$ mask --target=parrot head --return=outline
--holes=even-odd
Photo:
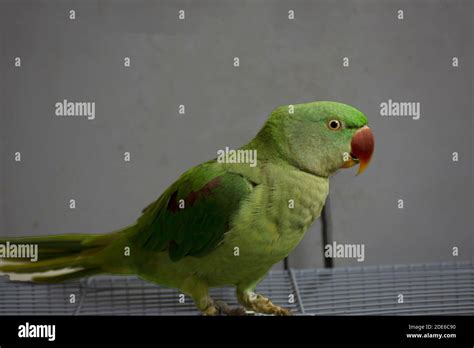
[[[295,105],[281,106],[272,112],[262,131],[266,133],[270,133],[278,152],[279,156],[291,164],[303,170],[315,175],[327,177],[341,168],[348,168],[359,164],[358,174],[362,173],[368,165],[374,150],[374,138],[366,117],[362,112],[351,106],[336,102],[323,101]]]

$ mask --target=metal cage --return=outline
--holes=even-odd
[[[259,284],[257,291],[271,298],[274,303],[291,308],[294,314],[310,315],[474,315],[474,266],[472,261],[422,264],[316,269],[293,269],[272,272]],[[51,285],[9,281],[7,277],[0,277],[0,315],[195,315],[199,314],[190,298],[173,289],[164,288],[131,276],[96,276],[75,281]],[[234,288],[218,288],[211,291],[213,298],[225,301],[230,305],[237,305]]]

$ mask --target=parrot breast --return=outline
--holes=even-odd
[[[270,190],[271,194],[270,201],[275,202],[267,212],[267,218],[275,223],[278,228],[278,234],[273,243],[272,254],[282,258],[287,256],[299,243],[310,226],[320,215],[328,193],[329,186],[328,179],[316,176],[300,171],[289,171],[277,178],[273,184],[275,189]]]
[[[284,258],[298,245],[310,225],[319,217],[327,196],[329,187],[328,179],[309,174],[295,169],[282,168],[278,166],[267,166],[263,171],[263,180],[254,190],[247,204],[240,212],[234,221],[234,227],[228,238],[232,240],[232,245],[244,246],[242,255],[248,255],[253,261],[258,260],[258,265],[265,264],[269,267]]]

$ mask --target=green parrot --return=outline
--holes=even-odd
[[[374,149],[374,138],[365,115],[354,107],[336,102],[323,101],[277,107],[253,140],[239,149],[254,151],[257,155],[257,165],[253,166],[248,163],[231,163],[215,159],[190,168],[154,202],[145,208],[135,224],[109,234],[74,234],[0,239],[0,243],[38,244],[39,262],[6,259],[0,267],[0,271],[8,274],[17,273],[33,274],[32,281],[50,283],[103,273],[114,274],[134,274],[148,281],[178,289],[191,297],[199,310],[205,315],[238,314],[245,309],[260,313],[279,315],[289,315],[290,311],[274,304],[267,298],[253,291],[273,265],[287,256],[298,244],[313,221],[319,217],[329,191],[329,177],[340,168],[346,168],[359,164],[359,174],[368,165]],[[236,288],[237,299],[243,307],[231,308],[209,296],[209,287],[232,286]],[[52,270],[63,270],[62,274],[36,274]]]

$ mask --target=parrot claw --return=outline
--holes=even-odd
[[[244,316],[248,313],[246,311],[243,307],[231,307],[226,303],[222,301],[215,301],[214,304],[218,311],[220,315],[239,316]]]
[[[259,294],[254,293],[250,292],[241,297],[241,301],[245,307],[257,313],[268,314],[272,314],[278,316],[291,316],[292,314],[291,310],[274,304],[267,298]]]
[[[205,316],[216,316],[220,315],[235,316],[243,316],[247,315],[247,311],[242,307],[231,307],[226,303],[222,301],[212,301],[203,311],[202,309],[202,314]]]

